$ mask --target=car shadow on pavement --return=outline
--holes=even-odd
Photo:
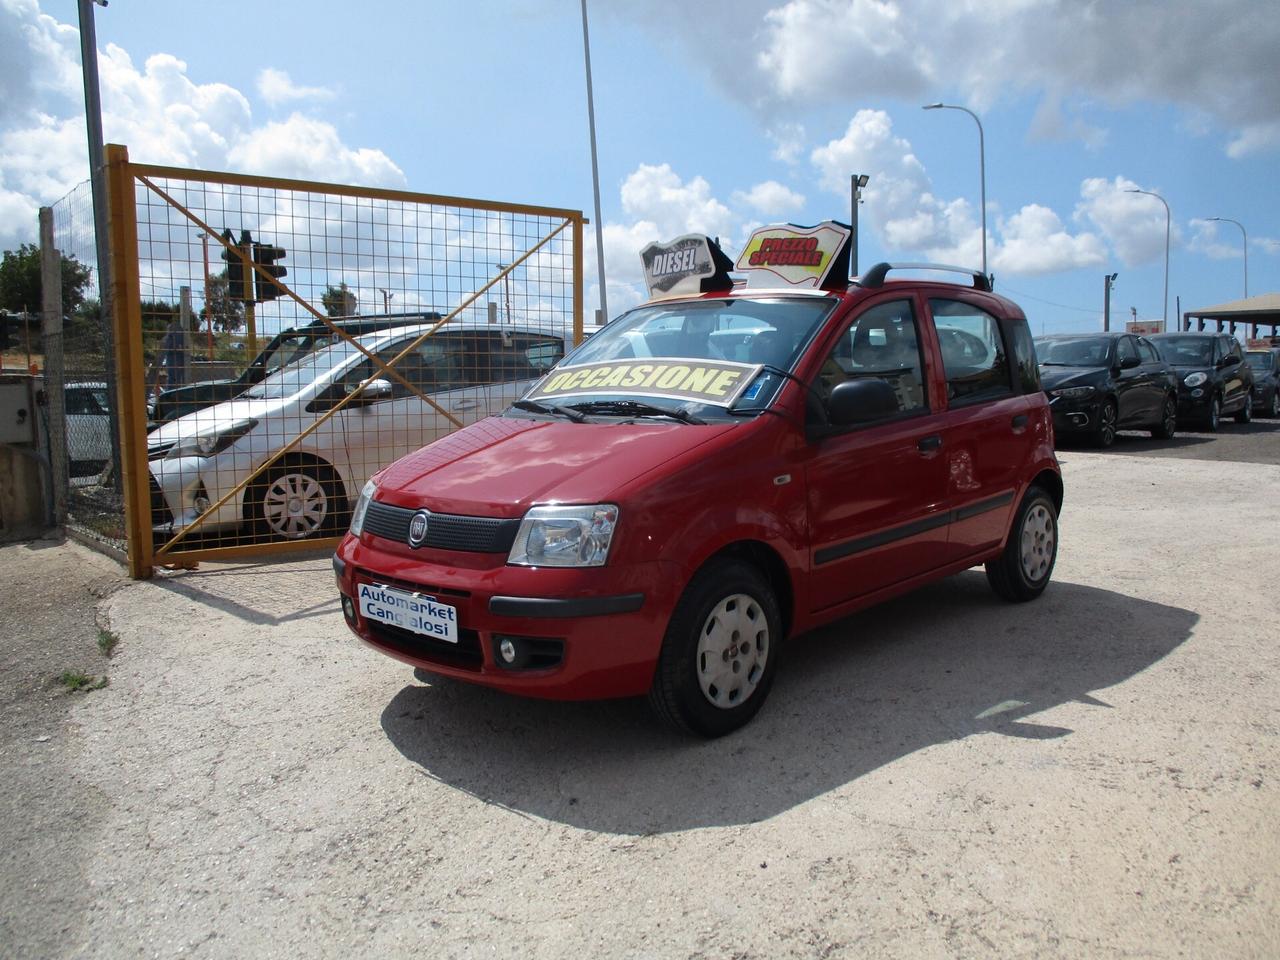
[[[273,625],[316,617],[340,617],[340,601],[333,580],[331,561],[327,552],[324,558],[299,562],[243,564],[181,572],[151,580],[154,585],[252,624]],[[316,603],[317,582],[330,584],[331,589],[325,592],[326,599]]]
[[[777,815],[924,748],[981,735],[1047,739],[1070,736],[1073,731],[1033,716],[1073,700],[1106,711],[1107,689],[1152,666],[1189,638],[1197,614],[1094,587],[1057,582],[1034,604],[1012,605],[994,599],[981,572],[971,571],[828,626],[790,643],[769,700],[751,725],[723,739],[705,742],[670,733],[656,723],[643,700],[575,704],[529,700],[454,681],[404,687],[382,713],[382,727],[395,747],[429,776],[488,803],[572,826],[605,832],[638,835],[753,822]]]

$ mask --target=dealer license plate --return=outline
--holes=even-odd
[[[359,612],[366,618],[435,639],[451,643],[459,643],[456,608],[442,604],[429,597],[392,587],[373,584],[359,583],[358,588]]]

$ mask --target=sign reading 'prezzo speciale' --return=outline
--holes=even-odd
[[[736,401],[760,371],[760,365],[723,361],[674,358],[657,360],[624,360],[557,367],[526,398],[534,400],[570,397],[594,394],[661,397],[693,401],[728,407]]]

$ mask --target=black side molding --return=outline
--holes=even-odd
[[[644,594],[636,594],[570,599],[526,597],[494,596],[488,602],[489,611],[495,615],[534,618],[570,618],[600,616],[638,611],[644,604]]]

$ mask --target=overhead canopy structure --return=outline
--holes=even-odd
[[[1272,336],[1280,334],[1280,293],[1268,293],[1262,295],[1230,302],[1215,306],[1183,312],[1183,329],[1190,330],[1192,318],[1197,320],[1197,330],[1205,330],[1206,321],[1215,321],[1218,331],[1222,331],[1225,324],[1229,324],[1229,332],[1234,334],[1238,323],[1250,325],[1252,338],[1259,337],[1259,326],[1270,326]]]

